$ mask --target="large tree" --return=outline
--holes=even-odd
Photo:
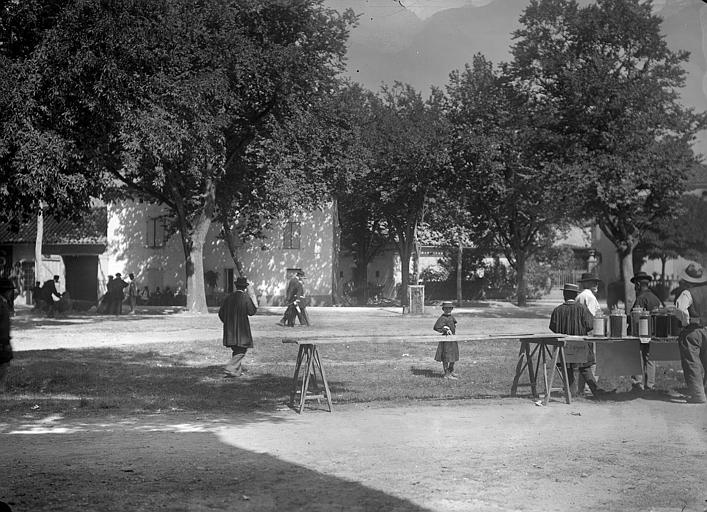
[[[647,228],[635,250],[641,259],[648,257],[661,259],[661,279],[665,280],[665,267],[668,260],[681,256],[687,259],[702,261],[707,253],[707,233],[704,228],[707,223],[707,202],[698,196],[690,195],[683,195],[680,199],[674,216],[661,219]]]
[[[367,231],[369,227],[367,221],[375,211],[370,208],[370,189],[366,186],[373,158],[366,133],[373,124],[371,102],[375,100],[374,94],[355,83],[342,81],[339,86],[330,90],[326,98],[306,110],[279,123],[262,143],[258,145],[252,160],[271,169],[270,178],[281,183],[270,183],[267,193],[271,196],[278,193],[280,208],[274,209],[275,213],[294,208],[305,210],[319,207],[325,202],[330,204],[333,217],[332,285],[334,303],[339,303],[339,261],[341,245],[354,250],[355,260],[360,266],[365,258],[366,264],[375,252],[377,238],[375,234]],[[260,223],[273,215],[263,211],[256,217]],[[372,226],[381,224],[372,220]]]
[[[78,217],[90,207],[90,198],[99,194],[102,187],[94,178],[93,169],[89,168],[75,141],[53,125],[50,118],[64,113],[48,110],[39,90],[41,86],[41,69],[37,65],[34,57],[43,51],[43,43],[47,33],[55,27],[65,2],[28,0],[23,2],[5,1],[0,3],[0,199],[0,222],[10,222],[16,226],[34,219],[45,209],[56,217]],[[92,143],[89,131],[87,143]],[[65,121],[76,121],[68,116]]]
[[[219,219],[219,207],[238,212],[238,200],[258,189],[269,169],[246,162],[255,140],[266,137],[274,124],[307,107],[331,90],[342,67],[348,29],[356,18],[349,11],[342,15],[323,6],[320,0],[307,0],[291,3],[247,1],[224,3],[216,0],[155,2],[144,0],[125,0],[107,3],[96,0],[77,0],[66,6],[25,65],[31,68],[31,89],[24,94],[35,103],[31,126],[42,133],[58,133],[70,146],[59,154],[76,155],[79,167],[94,172],[97,182],[108,171],[111,181],[126,196],[140,195],[162,203],[172,211],[184,250],[188,309],[206,312],[202,262],[205,237],[214,219]]]
[[[600,0],[581,9],[575,0],[533,0],[520,19],[521,27],[514,35],[512,69],[518,80],[539,99],[556,109],[556,115],[545,119],[540,128],[555,133],[560,143],[552,149],[574,165],[574,172],[582,176],[584,185],[579,190],[587,217],[594,218],[605,235],[616,246],[627,302],[633,302],[634,289],[629,280],[633,273],[632,253],[645,230],[663,216],[669,215],[683,190],[688,170],[697,160],[691,149],[697,131],[705,127],[705,117],[679,104],[679,90],[684,84],[685,72],[681,65],[689,59],[687,52],[670,50],[660,30],[661,19],[652,14],[651,3],[637,0]]]
[[[517,274],[517,302],[520,307],[526,305],[526,266],[530,258],[552,243],[559,226],[574,213],[575,174],[566,172],[547,149],[554,144],[553,135],[537,127],[552,113],[531,94],[517,84],[505,66],[497,69],[480,54],[464,70],[452,72],[447,90],[447,110],[454,132],[451,143],[456,181],[456,204],[474,218],[483,219],[495,241]]]
[[[368,132],[371,147],[374,152],[372,170],[367,180],[367,186],[372,188],[375,200],[373,206],[385,221],[387,232],[397,246],[401,262],[403,304],[407,304],[407,288],[410,281],[410,262],[413,254],[417,254],[417,231],[429,201],[449,182],[450,161],[447,142],[449,134],[448,124],[444,115],[442,97],[438,91],[434,91],[426,100],[408,84],[395,83],[392,87],[383,87],[378,101],[373,103],[374,125]]]

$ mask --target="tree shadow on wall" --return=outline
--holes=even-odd
[[[332,260],[330,214],[319,210],[309,212],[297,212],[274,222],[268,238],[257,240],[239,247],[239,257],[244,265],[243,271],[259,299],[276,306],[282,305],[288,278],[288,269],[302,269],[308,277],[304,285],[306,295],[312,298],[311,305],[329,305],[331,296]],[[116,218],[117,223],[111,244],[113,256],[126,273],[134,272],[140,289],[147,285],[154,291],[155,283],[160,280],[162,290],[168,286],[174,291],[185,288],[184,257],[179,233],[157,227],[161,221],[170,225],[167,209],[155,204],[134,202],[127,202],[124,208],[112,207],[111,212]],[[226,290],[225,269],[233,269],[235,265],[225,242],[219,238],[220,225],[212,224],[204,248],[204,271],[213,271],[218,276],[217,289]],[[301,227],[295,243],[285,244],[284,227],[290,221],[297,221]]]

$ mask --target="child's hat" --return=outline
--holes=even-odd
[[[441,307],[444,308],[453,308],[454,306],[452,301],[443,301]]]

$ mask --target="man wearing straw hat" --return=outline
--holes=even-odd
[[[551,314],[549,328],[553,333],[581,336],[586,336],[593,327],[593,318],[586,306],[577,302],[576,298],[579,292],[579,287],[572,283],[566,283],[563,288],[564,303],[556,307]],[[591,367],[595,364],[594,353],[589,343],[582,342],[586,345],[586,363],[567,363],[568,384],[572,393],[576,393],[575,384],[575,369],[583,377],[595,397],[600,397],[607,394],[606,390],[600,389],[591,371]]]
[[[636,300],[631,309],[638,307],[642,308],[648,311],[665,306],[663,302],[657,297],[649,287],[649,283],[653,280],[652,276],[643,271],[639,271],[629,280],[636,286]],[[631,376],[632,385],[635,390],[654,390],[655,382],[655,364],[650,357],[650,342],[647,343],[641,342],[641,350],[644,372],[642,376]],[[638,336],[638,333],[632,333],[632,336]]]
[[[683,371],[688,393],[687,403],[707,403],[707,276],[701,266],[693,264],[689,264],[680,276],[689,288],[682,292],[676,301],[676,315],[681,321],[683,328],[678,338],[678,343]]]

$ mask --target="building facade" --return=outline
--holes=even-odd
[[[245,274],[260,305],[279,305],[283,303],[287,282],[296,271],[301,270],[306,273],[305,291],[313,305],[331,305],[334,277],[334,225],[331,204],[311,212],[303,212],[275,221],[266,238],[238,246],[238,256]],[[102,267],[106,275],[134,273],[140,289],[147,287],[150,293],[167,290],[175,294],[184,293],[186,288],[185,258],[179,233],[170,233],[168,210],[161,205],[134,201],[126,201],[108,205],[108,242],[106,251],[102,256]],[[207,288],[207,294],[222,295],[233,291],[233,282],[238,273],[226,243],[220,236],[221,225],[213,222],[207,237],[203,254],[204,272],[214,276],[215,286]]]

